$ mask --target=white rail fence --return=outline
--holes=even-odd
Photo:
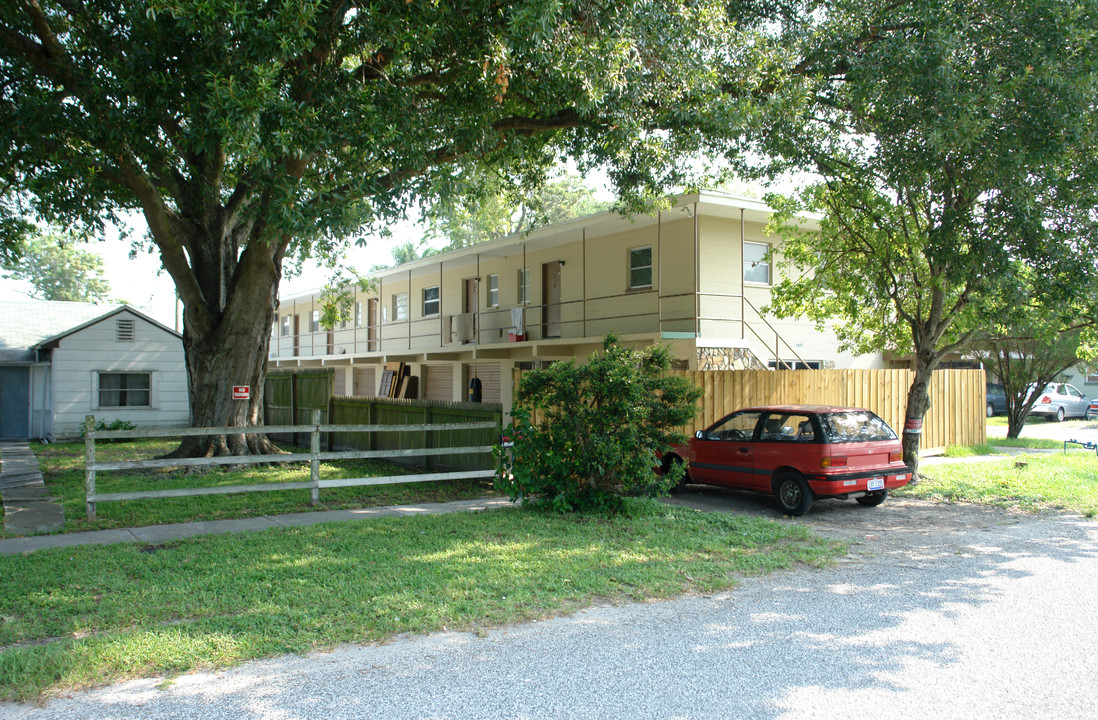
[[[319,504],[319,489],[495,477],[496,468],[373,477],[324,479],[320,477],[320,461],[363,459],[389,459],[493,452],[493,445],[429,448],[334,451],[320,452],[320,438],[323,433],[424,432],[462,430],[499,429],[499,423],[492,421],[457,423],[405,425],[342,425],[320,424],[320,411],[314,411],[312,424],[304,425],[245,427],[174,428],[153,428],[142,430],[94,431],[94,416],[85,416],[85,490],[87,519],[95,520],[97,503],[145,499],[173,498],[208,495],[309,489],[312,505]],[[304,453],[230,456],[199,458],[162,458],[134,461],[98,462],[95,453],[95,441],[102,440],[223,435],[250,435],[268,433],[300,433],[310,435],[309,451]],[[306,481],[262,483],[258,484],[103,493],[96,491],[96,472],[186,467],[207,467],[272,463],[305,463],[310,465],[310,479]]]

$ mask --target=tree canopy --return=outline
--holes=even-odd
[[[1028,273],[1038,277],[1031,287],[1034,302],[1063,305],[1089,289],[1081,279],[1092,275],[1098,239],[1094,210],[1098,205],[1098,156],[1095,130],[1097,9],[1094,3],[988,1],[943,4],[923,0],[882,8],[876,20],[867,2],[832,4],[826,22],[864,28],[865,43],[860,51],[845,57],[842,76],[813,79],[814,113],[790,117],[772,141],[785,155],[811,168],[821,179],[785,211],[808,209],[821,213],[818,230],[787,229],[783,256],[794,272],[775,288],[773,307],[780,315],[804,315],[821,322],[833,318],[836,335],[848,347],[863,351],[893,350],[912,355],[916,377],[908,401],[907,419],[920,421],[929,406],[925,390],[930,374],[948,353],[965,349],[978,332],[1013,307]],[[905,459],[915,466],[918,437],[905,436]]]
[[[752,46],[785,5],[766,2],[729,5],[713,0],[634,0],[627,2],[537,0],[447,3],[289,0],[272,5],[240,0],[85,1],[18,0],[0,5],[0,188],[11,199],[0,211],[30,205],[41,219],[99,229],[124,210],[139,209],[182,302],[193,424],[206,426],[257,425],[262,396],[233,405],[227,388],[241,383],[261,388],[282,267],[288,259],[329,255],[361,228],[403,218],[411,202],[447,201],[466,193],[465,179],[488,167],[533,189],[561,157],[571,157],[581,171],[602,164],[626,200],[684,183],[692,154],[722,152],[740,144],[738,129],[760,77]],[[262,437],[186,441],[184,452],[265,452]]]
[[[7,260],[1,265],[7,272],[5,278],[28,281],[32,287],[31,296],[38,299],[56,301],[99,302],[110,300],[110,286],[104,275],[103,263],[100,257],[77,246],[79,239],[68,233],[53,230],[32,237],[23,243],[17,251],[20,257]]]

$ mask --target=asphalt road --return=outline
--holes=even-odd
[[[727,594],[621,606],[598,607],[567,617],[499,629],[482,634],[448,633],[399,639],[381,646],[350,646],[332,652],[251,663],[232,670],[184,675],[160,690],[157,678],[126,683],[35,706],[0,704],[1,720],[153,718],[233,719],[559,718],[563,719],[836,718],[1098,718],[1098,621],[1098,522],[1067,516],[1017,516],[1007,512],[891,500],[875,510],[833,501],[818,503],[806,520],[814,529],[851,541],[851,556],[824,570],[805,568],[749,579]],[[686,494],[679,502],[714,509],[736,505],[747,511],[773,513],[767,501],[705,489]]]

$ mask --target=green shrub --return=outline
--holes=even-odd
[[[601,351],[589,356],[585,365],[577,365],[573,360],[524,373],[514,402],[511,459],[497,478],[496,487],[514,499],[562,512],[578,510],[620,511],[625,496],[658,496],[664,494],[682,478],[683,468],[676,466],[667,475],[657,475],[658,453],[683,440],[680,428],[694,418],[700,391],[687,379],[668,375],[671,357],[667,347],[655,346],[640,350],[618,346],[616,337],[607,334]]]
[[[134,423],[120,419],[116,419],[108,423],[103,420],[96,421],[92,429],[97,432],[104,431],[127,430],[133,430],[137,427]],[[112,442],[127,442],[123,440],[109,439],[111,440],[97,440],[97,442],[111,443]],[[86,428],[82,427],[81,434],[82,439],[86,438]]]

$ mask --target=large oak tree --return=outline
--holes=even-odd
[[[761,35],[783,32],[773,20],[799,3],[722,3],[709,0],[384,0],[363,3],[356,0],[11,0],[0,5],[0,188],[2,210],[30,205],[44,219],[96,228],[112,221],[120,211],[139,210],[182,302],[192,422],[199,427],[256,425],[261,419],[261,391],[249,403],[230,400],[230,385],[262,387],[280,277],[288,259],[329,254],[355,231],[401,217],[411,202],[453,199],[476,168],[494,167],[533,186],[560,157],[572,157],[581,171],[602,164],[627,198],[682,184],[690,155],[734,152],[754,98],[764,91]],[[187,440],[180,454],[263,453],[270,449],[260,434]]]

